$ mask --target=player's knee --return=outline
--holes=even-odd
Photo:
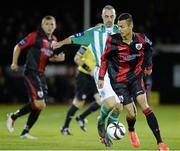
[[[74,105],[78,108],[80,108],[84,105],[85,101],[86,100],[78,100],[76,97],[73,101],[73,105]]]
[[[144,94],[137,96],[137,98],[136,98],[138,103],[140,106],[142,110],[144,110],[149,107],[146,96],[145,92]]]
[[[115,107],[116,103],[115,97],[110,97],[105,100],[105,104],[109,109],[113,109]]]
[[[46,104],[44,100],[34,100],[33,104],[36,109],[43,110],[46,106]]]
[[[130,118],[134,118],[138,115],[137,114],[136,108],[133,103],[129,103],[131,104],[125,105],[125,107],[127,110],[128,111],[127,116]]]
[[[96,101],[97,104],[102,105],[102,101],[99,94],[98,93],[94,95],[94,97]]]
[[[132,119],[136,117],[137,115],[138,114],[132,111],[131,111],[129,112],[128,113],[128,117]]]
[[[119,103],[116,103],[116,104],[113,109],[113,110],[115,113],[119,113],[122,112],[123,108],[123,104]]]

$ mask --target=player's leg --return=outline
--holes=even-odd
[[[87,116],[96,111],[100,108],[102,102],[98,100],[101,100],[99,95],[97,92],[94,96],[95,100],[91,103],[90,104],[86,110],[78,116],[76,117],[79,117],[81,119],[85,119]]]
[[[76,119],[80,125],[80,126],[83,131],[87,130],[85,126],[85,118],[92,113],[98,110],[100,107],[102,103],[101,99],[96,86],[94,79],[91,77],[89,80],[89,85],[88,83],[89,87],[88,85],[89,92],[93,92],[89,95],[93,95],[94,100],[93,100],[92,104],[91,102],[90,104],[86,110],[78,116],[77,115]]]
[[[112,146],[112,142],[108,135],[106,133],[106,129],[105,125],[106,127],[105,121],[109,114],[112,110],[116,103],[115,98],[114,96],[111,96],[109,97],[104,100],[103,99],[103,104],[101,106],[100,113],[98,117],[97,127],[99,136],[100,136],[100,139],[101,143],[105,144],[106,147],[110,147]]]
[[[137,97],[137,101],[141,108],[143,112],[146,117],[146,118],[148,125],[152,131],[156,139],[158,146],[159,149],[164,150],[169,150],[167,146],[167,145],[164,144],[161,136],[159,126],[158,121],[153,111],[150,107],[147,102],[146,96],[145,92],[144,94],[142,94],[138,96]],[[162,149],[163,148],[165,149]]]
[[[61,130],[61,133],[64,135],[71,135],[69,128],[70,122],[71,122],[73,117],[74,117],[75,114],[79,109],[80,108],[84,105],[85,101],[86,100],[79,100],[79,99],[75,97],[72,104],[68,110],[67,115],[66,113],[66,118],[63,126]]]
[[[25,105],[20,109],[19,109],[13,113],[11,113],[8,115],[7,116],[7,122],[6,124],[9,132],[13,132],[14,130],[14,123],[17,118],[29,113],[32,111],[32,103],[31,101]],[[27,70],[25,73],[26,75],[27,73],[29,77],[25,76],[24,75],[24,80],[26,81],[24,81],[26,86],[29,98],[30,101],[32,97],[32,91],[31,86],[32,88],[34,87],[30,85],[32,85],[31,76],[35,76],[34,75],[32,72],[32,75],[29,75]]]
[[[14,123],[17,118],[22,116],[28,113],[32,110],[31,103],[29,103],[25,105],[20,109],[19,109],[13,113],[8,114],[7,116],[7,120],[6,125],[9,132],[13,132],[14,130]]]
[[[128,126],[129,133],[130,139],[131,144],[135,147],[139,147],[140,143],[139,139],[136,133],[134,126],[135,125],[137,112],[136,107],[132,99],[131,100],[132,95],[131,97],[131,92],[129,90],[129,85],[125,83],[115,83],[113,84],[112,85],[112,86],[118,97],[120,102],[123,103],[124,107],[128,112],[126,118],[126,119]]]
[[[147,99],[144,86],[144,82],[142,77],[141,77],[135,81],[134,84],[136,99],[141,108],[143,112],[146,117],[146,118],[148,125],[152,131],[156,139],[158,146],[159,150],[162,145],[165,149],[169,150],[167,146],[163,143],[162,138],[160,132],[159,125],[156,117],[149,105],[147,101]]]
[[[104,87],[102,89],[98,89],[99,93],[101,97],[102,102],[103,102],[101,106],[99,115],[98,117],[97,126],[99,137],[100,135],[101,142],[105,144],[105,146],[109,147],[112,146],[112,143],[110,139],[109,140],[107,133],[106,135],[105,121],[109,114],[112,110],[116,104],[116,97],[117,97],[111,86],[110,81],[108,74],[107,72],[104,78]],[[99,70],[100,69],[96,68],[95,73],[95,81],[98,81],[98,76]]]
[[[116,122],[114,121],[119,121],[119,117],[121,112],[123,109],[123,104],[122,104],[118,102],[117,102],[115,106],[113,108],[111,112],[111,114],[110,112],[108,118],[107,122],[107,126],[111,123]]]
[[[26,124],[21,134],[20,135],[21,138],[33,139],[37,139],[37,138],[30,135],[29,132],[30,130],[36,122],[40,114],[40,113],[46,106],[45,100],[47,99],[47,88],[46,79],[44,75],[43,74],[39,74],[31,72],[28,76],[25,77],[25,78],[27,82],[28,89],[31,94],[30,96],[31,98],[31,108],[32,108],[27,120]]]
[[[132,145],[132,146],[137,147],[141,146],[140,145],[140,142],[137,134],[135,130],[135,126],[137,113],[136,107],[134,103],[135,102],[132,102],[129,104],[124,105],[124,108],[126,108],[128,112],[126,116],[126,119],[128,126],[129,135],[130,141]]]
[[[71,134],[69,128],[70,123],[72,120],[72,119],[77,111],[84,105],[86,99],[89,92],[88,91],[89,77],[91,77],[91,76],[86,74],[79,71],[79,72],[76,78],[76,82],[75,95],[75,99],[74,97],[73,102],[72,104],[68,110],[67,112],[65,121],[61,130],[61,133],[64,135],[69,135]]]

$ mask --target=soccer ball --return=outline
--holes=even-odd
[[[114,140],[118,140],[122,139],[125,135],[126,131],[125,126],[121,123],[117,121],[112,123],[111,123],[107,126],[107,130],[106,130],[109,137]]]

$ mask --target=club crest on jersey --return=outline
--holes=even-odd
[[[118,96],[121,103],[124,101],[124,97],[121,95],[119,96]]]
[[[142,43],[139,43],[135,44],[136,49],[139,50],[142,48]]]
[[[38,97],[42,98],[44,94],[43,95],[43,91],[38,91],[37,93]]]

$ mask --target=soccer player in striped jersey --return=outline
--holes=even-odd
[[[100,106],[102,102],[95,83],[92,73],[95,68],[95,59],[92,53],[88,47],[82,46],[81,46],[74,58],[75,63],[78,65],[78,73],[76,79],[76,83],[75,96],[73,100],[72,104],[69,109],[67,113],[65,121],[63,126],[61,130],[61,133],[64,135],[71,135],[70,128],[69,130],[69,125],[71,121],[73,116],[74,116],[78,109],[82,107],[89,97],[92,96],[95,101],[93,101],[89,107],[81,116],[77,116],[76,119],[80,126],[83,131],[87,131],[85,124],[86,122],[85,117],[92,112],[95,111],[100,108]]]
[[[157,142],[158,148],[161,151],[167,151],[169,150],[168,146],[164,143],[162,138],[160,132],[158,121],[153,111],[148,104],[146,95],[145,90],[143,78],[144,74],[150,75],[152,72],[152,42],[142,33],[133,32],[133,20],[131,15],[127,13],[122,13],[118,18],[118,24],[120,32],[116,34],[112,35],[108,37],[105,50],[101,58],[101,64],[99,72],[99,79],[98,84],[99,88],[103,88],[104,84],[104,79],[107,68],[109,75],[111,84],[113,89],[120,98],[121,96],[122,103],[133,107],[133,103],[131,97],[135,98],[140,106],[146,118],[147,123],[153,134]]]
[[[39,116],[42,110],[45,108],[47,99],[48,91],[45,74],[44,75],[46,65],[48,61],[48,60],[54,62],[59,61],[63,61],[65,58],[64,53],[59,53],[61,54],[56,55],[54,50],[51,48],[51,44],[57,40],[53,33],[56,27],[56,21],[54,17],[52,16],[44,16],[41,23],[41,28],[37,31],[31,33],[23,39],[14,47],[13,56],[11,67],[12,71],[18,71],[18,60],[20,55],[23,50],[27,49],[27,53],[25,69],[24,74],[25,83],[27,87],[27,91],[29,96],[29,102],[20,109],[19,109],[15,112],[8,115],[7,122],[7,127],[9,132],[13,132],[14,130],[14,124],[16,120],[20,117],[24,115],[29,114],[26,125],[25,126],[21,134],[20,133],[20,138],[27,139],[37,139],[37,138],[29,134],[29,133],[31,129],[38,119]]]
[[[99,68],[101,59],[100,59],[105,47],[106,40],[108,35],[110,35],[114,34],[118,32],[118,26],[114,24],[114,23],[116,16],[115,8],[110,5],[107,5],[103,8],[102,13],[103,25],[91,28],[83,32],[78,33],[67,38],[57,43],[52,45],[54,49],[55,48],[58,48],[64,45],[69,44],[76,44],[85,45],[89,47],[93,54],[96,60],[96,67],[94,71],[94,77],[97,85]],[[102,143],[109,147],[113,145],[111,141],[108,137],[105,130],[105,119],[109,116],[107,123],[107,124],[119,120],[119,114],[122,109],[122,104],[121,104],[119,99],[113,90],[110,84],[110,79],[109,81],[108,73],[106,73],[105,78],[105,85],[102,89],[98,89],[99,93],[103,102],[102,107],[101,105],[100,115],[98,119],[98,127],[97,125],[99,135]],[[133,112],[128,111],[127,120],[129,128],[130,139],[132,144],[134,147],[138,147],[140,144],[138,137],[134,128],[134,127],[136,120],[136,110],[135,106],[132,108]],[[108,114],[111,113],[110,115]]]

